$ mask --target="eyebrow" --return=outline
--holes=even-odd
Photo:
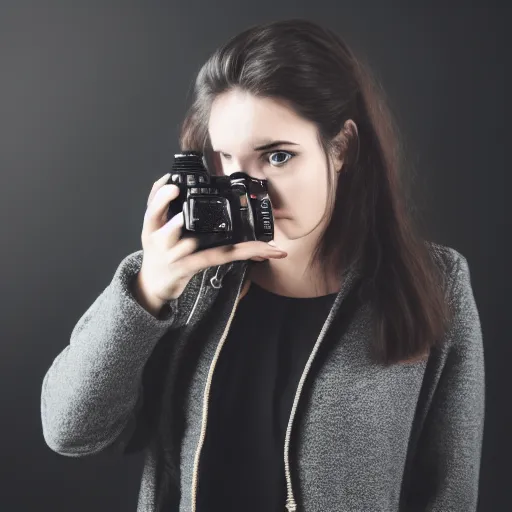
[[[290,141],[278,140],[276,141],[271,141],[263,145],[253,148],[255,152],[256,151],[261,151],[271,149],[278,146],[283,145],[300,145],[298,144]],[[212,150],[215,152],[222,152],[222,151],[214,149]]]
[[[282,145],[297,145],[299,144],[293,142],[281,140],[277,140],[279,141],[273,141],[260,146],[254,148],[255,151],[260,151],[274,148],[274,147]]]

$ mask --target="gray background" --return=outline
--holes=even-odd
[[[511,279],[504,261],[510,261],[510,209],[506,201],[506,151],[510,135],[510,37],[507,33],[511,9],[467,3],[463,8],[446,4],[441,8],[430,2],[311,1],[307,2],[262,1],[249,3],[236,1],[138,2],[19,2],[0,2],[0,147],[2,276],[0,382],[2,411],[1,510],[104,511],[135,510],[143,457],[71,459],[53,453],[43,441],[40,419],[40,393],[43,376],[58,353],[66,346],[75,323],[109,282],[122,257],[140,248],[140,233],[147,197],[153,182],[168,171],[193,77],[210,52],[230,36],[255,23],[290,17],[309,17],[339,31],[355,51],[365,56],[382,82],[401,129],[411,171],[417,173],[415,189],[417,203],[435,240],[455,248],[467,257],[483,326],[487,373],[487,410],[481,478],[480,511],[512,510],[509,463],[511,454],[510,346],[509,319]]]

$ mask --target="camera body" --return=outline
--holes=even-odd
[[[185,151],[175,155],[168,183],[177,185],[180,190],[179,196],[170,203],[167,213],[168,220],[183,210],[184,224],[181,237],[197,237],[199,245],[197,250],[255,240],[268,242],[274,238],[274,221],[271,202],[268,193],[266,180],[255,179],[243,172],[237,172],[227,176],[215,176],[210,174],[205,165],[202,153],[195,151]]]

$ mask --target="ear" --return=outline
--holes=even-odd
[[[341,172],[344,162],[346,158],[347,150],[353,138],[358,136],[358,131],[357,126],[352,119],[348,119],[345,123],[341,131],[333,138],[333,151],[331,157],[331,164],[333,168],[337,173]]]

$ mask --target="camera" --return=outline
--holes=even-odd
[[[196,151],[186,151],[174,155],[174,160],[167,184],[177,185],[180,190],[179,196],[170,203],[167,213],[168,220],[183,210],[184,222],[182,237],[196,237],[199,243],[197,250],[255,240],[268,242],[274,239],[274,221],[271,202],[268,194],[267,181],[253,178],[244,172],[236,172],[228,176],[215,176],[208,171],[204,155]]]

